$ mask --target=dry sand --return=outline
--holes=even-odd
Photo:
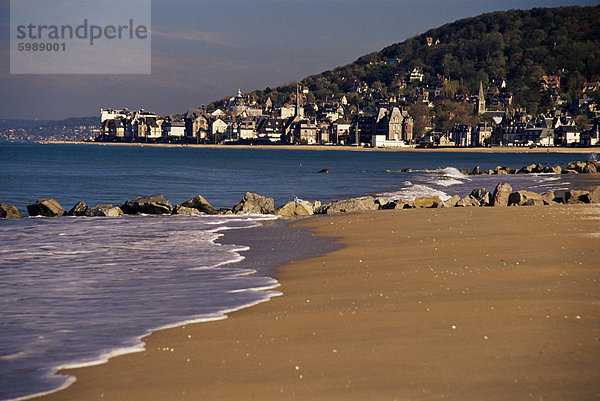
[[[225,320],[159,331],[146,338],[146,351],[114,358],[107,364],[71,371],[78,379],[70,388],[42,399],[54,400],[442,400],[599,400],[600,392],[600,205],[558,205],[542,207],[420,209],[313,218],[295,223],[315,227],[317,234],[339,236],[346,247],[326,256],[292,263],[277,270],[283,295],[263,304],[234,313]]]

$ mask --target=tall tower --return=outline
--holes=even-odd
[[[485,99],[483,88],[482,81],[480,81],[479,94],[478,92],[477,103],[477,114],[480,115],[484,114],[486,112],[486,108]]]

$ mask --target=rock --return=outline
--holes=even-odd
[[[484,188],[479,188],[473,190],[470,195],[471,196],[477,200],[481,206],[488,206],[490,205],[492,201],[491,194]]]
[[[319,171],[318,172],[318,173],[322,173],[329,174],[330,172],[330,170],[328,169],[323,169]]]
[[[126,214],[172,214],[172,206],[170,202],[164,198],[163,194],[157,194],[152,196],[144,197],[140,196],[125,202],[124,204],[120,205],[121,210]]]
[[[413,169],[411,168],[405,168],[400,171],[402,172],[413,172]]]
[[[455,207],[460,200],[460,196],[458,195],[454,195],[449,199],[447,200],[442,202],[441,207],[447,208],[454,207]]]
[[[582,173],[597,173],[597,171],[596,167],[592,164],[588,164],[582,169]]]
[[[496,174],[501,175],[507,175],[508,173],[507,171],[503,169],[498,169],[500,170],[497,170]]]
[[[182,207],[192,208],[197,210],[199,212],[211,215],[217,214],[217,210],[204,198],[200,195],[197,196],[190,200],[186,201],[181,204]]]
[[[521,169],[517,171],[517,174],[528,174],[533,172],[536,167],[536,165],[534,164],[530,164],[532,165],[525,166],[521,168]]]
[[[557,202],[556,201],[556,197],[554,192],[552,191],[548,192],[546,192],[541,195],[544,203],[545,205],[549,205],[553,203],[559,203]]]
[[[86,202],[80,201],[75,205],[67,212],[68,216],[85,216],[88,209],[88,206]]]
[[[535,173],[543,173],[544,171],[544,167],[540,164],[539,163],[533,168],[532,172]]]
[[[314,208],[314,214],[326,214],[327,212],[327,208],[331,205],[329,204],[325,204]]]
[[[353,198],[342,200],[336,200],[332,202],[326,207],[325,212],[327,214],[331,214],[349,212],[355,212],[371,210],[379,210],[379,204],[375,202],[374,198],[370,196],[362,196],[364,197]]]
[[[235,204],[233,208],[233,212],[237,214],[274,214],[274,199],[265,197],[254,193],[247,192],[242,198],[241,202]]]
[[[559,166],[553,166],[555,167],[551,167],[552,172],[556,174],[562,174],[562,168]]]
[[[534,205],[543,205],[544,201],[541,195],[531,191],[518,191],[510,194],[508,202],[508,206],[515,205],[519,206]]]
[[[471,170],[467,168],[464,168],[459,170],[461,174],[465,175],[469,175]]]
[[[199,210],[195,208],[191,207],[187,207],[182,205],[176,205],[174,209],[173,210],[172,214],[181,215],[187,215],[198,214]],[[216,215],[216,210],[215,213]]]
[[[286,216],[295,216],[296,204],[294,201],[290,201],[275,210],[275,214],[277,215]]]
[[[44,198],[42,199],[38,199],[36,203],[28,205],[27,209],[30,216],[42,216],[49,217],[64,216],[66,213],[65,209],[55,200],[50,198]]]
[[[220,215],[230,215],[234,214],[232,210],[223,208],[221,208],[217,210],[217,214]]]
[[[591,199],[590,192],[586,191],[576,190],[565,191],[565,203],[569,204],[586,203],[591,203]]]
[[[118,217],[124,214],[119,206],[114,206],[110,204],[102,204],[94,206],[93,208],[87,210],[86,216],[91,217]]]
[[[475,166],[477,167],[474,167],[472,171],[471,170],[470,175],[480,175],[481,173],[480,166]]]
[[[562,169],[561,173],[564,174],[579,174],[579,173],[576,169],[568,168],[564,168],[566,169]]]
[[[436,195],[436,196],[425,197],[421,197],[417,198],[413,201],[413,204],[415,208],[431,208],[438,207],[438,205],[442,203],[440,197]]]
[[[476,207],[480,206],[480,204],[478,200],[474,198],[470,195],[468,195],[468,196],[462,199],[457,202],[456,207]]]
[[[512,186],[507,183],[499,183],[496,187],[494,191],[492,196],[491,205],[497,207],[508,206],[509,197],[512,192]]]
[[[414,206],[412,202],[403,200],[399,199],[401,200],[396,200],[388,202],[384,204],[381,204],[381,209],[403,209],[414,208]]]
[[[600,186],[596,186],[590,190],[590,202],[593,203],[600,203]]]
[[[291,201],[286,203],[286,204],[275,210],[275,214],[283,216],[305,216],[314,214],[314,209],[310,202],[302,201]]]
[[[526,200],[520,205],[523,206],[538,206],[545,205],[545,203],[543,200],[535,199],[531,199],[531,198]]]
[[[9,204],[1,203],[0,204],[0,218],[6,218],[4,219],[15,218],[21,218],[23,217],[19,210],[14,206]]]

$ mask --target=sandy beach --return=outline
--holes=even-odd
[[[596,400],[600,398],[600,295],[599,278],[600,205],[557,205],[544,207],[417,209],[312,218],[294,223],[314,228],[318,235],[336,236],[347,246],[326,256],[295,262],[277,269],[283,295],[263,304],[230,314],[228,319],[159,331],[145,338],[146,351],[113,358],[106,364],[64,372],[77,376],[77,381],[66,390],[41,398],[45,400],[268,400]]]
[[[197,148],[262,149],[314,150],[364,151],[401,152],[464,152],[487,153],[562,153],[585,154],[594,154],[600,152],[600,147],[537,147],[533,148],[525,147],[504,146],[484,147],[452,147],[430,148],[401,147],[395,148],[381,148],[325,145],[234,145],[208,144],[171,144],[116,142],[87,142],[65,141],[41,141],[38,143],[65,144],[80,144],[106,146],[173,147]]]

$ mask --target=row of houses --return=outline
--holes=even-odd
[[[600,119],[596,119],[589,130],[582,130],[575,125],[572,118],[564,115],[554,117],[541,115],[534,119],[512,118],[505,118],[497,125],[493,126],[487,123],[481,123],[473,126],[469,124],[457,124],[448,133],[441,133],[431,132],[422,139],[421,144],[425,146],[441,146],[474,147],[491,145],[541,147],[565,146],[569,147],[580,146],[595,146],[600,145]]]
[[[127,109],[101,109],[102,132],[100,140],[168,142],[178,141],[191,143],[210,142],[220,142],[293,143],[314,144],[318,143],[337,144],[363,143],[378,146],[402,146],[413,141],[413,120],[407,112],[396,107],[390,109],[383,107],[364,111],[355,116],[352,122],[345,119],[347,102],[345,96],[320,105],[309,105],[306,114],[304,105],[308,88],[299,88],[290,98],[290,102],[280,107],[274,107],[269,97],[262,107],[242,95],[240,91],[224,105],[224,110],[218,109],[210,113],[203,107],[189,110],[184,114],[161,117],[145,110],[131,111]]]

